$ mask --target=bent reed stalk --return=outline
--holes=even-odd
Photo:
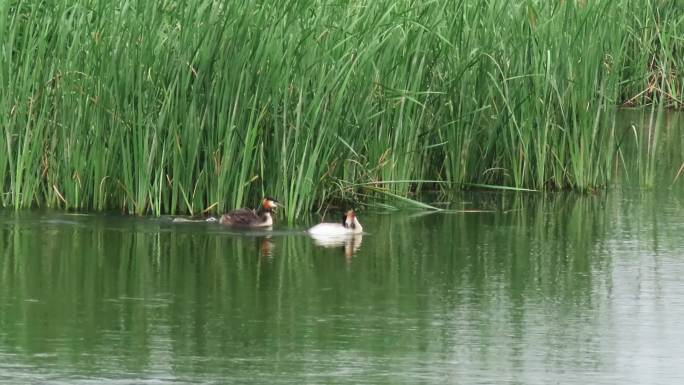
[[[87,210],[120,210],[136,214],[196,213],[249,205],[267,193],[285,202],[289,220],[331,201],[369,199],[386,195],[407,197],[428,188],[447,191],[472,185],[491,185],[517,188],[593,190],[608,183],[617,153],[614,106],[647,104],[658,100],[676,108],[682,105],[683,7],[676,2],[655,0],[539,1],[473,0],[450,1],[366,0],[343,2],[327,0],[293,0],[278,2],[161,1],[157,2],[86,0],[27,1],[13,0],[0,3],[0,150],[0,199],[3,205],[18,208],[36,205]]]

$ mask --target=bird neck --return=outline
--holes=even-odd
[[[261,221],[269,225],[273,224],[273,220],[272,215],[273,210],[269,208],[260,207],[256,212],[257,215]]]
[[[359,233],[363,231],[362,225],[360,223],[355,216],[352,221],[349,225],[348,228],[349,228],[355,232],[359,232]]]

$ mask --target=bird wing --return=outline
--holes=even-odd
[[[236,225],[248,225],[252,223],[256,220],[258,220],[258,216],[254,210],[248,209],[238,209],[229,212],[224,215],[230,222]]]

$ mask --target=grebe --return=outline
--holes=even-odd
[[[349,210],[343,217],[342,223],[321,223],[312,227],[307,232],[312,235],[333,236],[349,235],[354,234],[362,234],[363,229],[353,210]]]
[[[269,197],[267,197],[262,200],[261,206],[256,210],[242,208],[231,211],[221,216],[219,223],[223,225],[235,227],[269,227],[273,225],[273,219],[272,214],[276,207],[282,206],[278,201]]]

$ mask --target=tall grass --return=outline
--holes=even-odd
[[[657,101],[679,108],[682,98],[683,7],[675,2],[655,0],[539,1],[474,0],[446,1],[371,1],[293,0],[278,2],[161,1],[157,2],[86,0],[25,1],[13,0],[0,3],[0,198],[3,205],[18,207],[38,205],[101,210],[115,209],[137,214],[190,213],[248,205],[266,193],[286,202],[289,219],[333,201],[408,196],[427,188],[448,191],[477,184],[539,189],[595,190],[609,182],[617,149],[613,107],[622,104],[646,104]]]

